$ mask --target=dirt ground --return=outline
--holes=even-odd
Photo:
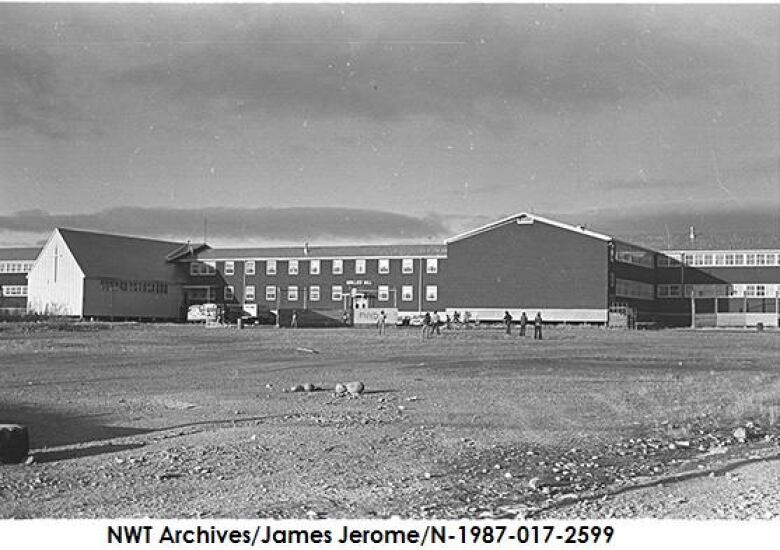
[[[0,466],[0,518],[155,517],[333,517],[337,518],[622,517],[770,518],[780,514],[780,454],[778,416],[780,397],[779,332],[627,331],[563,327],[547,329],[543,342],[506,335],[499,329],[452,330],[425,342],[416,329],[392,329],[383,337],[368,329],[234,329],[176,325],[81,325],[54,327],[0,324],[0,423],[17,422],[29,426],[34,463]],[[358,397],[333,395],[336,382],[363,381],[367,391]],[[285,391],[306,382],[322,388],[311,393]],[[734,437],[734,429],[746,426],[746,438]]]

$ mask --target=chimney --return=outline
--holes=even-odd
[[[689,229],[689,239],[692,243],[696,238],[695,230],[694,226],[690,226]]]
[[[303,250],[304,254],[304,255],[308,256],[309,254],[309,244],[308,242],[304,242]]]

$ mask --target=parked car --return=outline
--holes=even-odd
[[[277,317],[273,312],[269,311],[261,311],[255,316],[244,317],[243,320],[244,324],[249,325],[275,325]]]

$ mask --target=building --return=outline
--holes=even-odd
[[[778,326],[780,291],[780,249],[721,250],[668,250],[657,254],[657,305],[658,317],[666,324],[694,324],[698,326],[755,326],[760,323],[766,326]]]
[[[29,271],[28,278],[28,309],[31,313],[89,318],[116,319],[178,320],[183,319],[185,287],[190,279],[186,264],[176,261],[180,255],[199,250],[186,243],[165,241],[59,228],[54,230]]]
[[[0,318],[20,316],[26,312],[28,291],[27,275],[40,251],[40,248],[0,248]]]
[[[184,320],[189,305],[214,302],[251,316],[267,310],[285,316],[293,310],[341,323],[345,314],[353,316],[364,309],[385,309],[407,314],[438,310],[452,314],[466,311],[484,321],[499,321],[508,309],[516,319],[524,310],[531,319],[539,311],[547,322],[608,324],[613,325],[642,323],[672,326],[778,326],[778,300],[780,296],[780,250],[679,250],[655,251],[581,226],[571,225],[530,213],[518,213],[453,237],[440,244],[351,246],[310,246],[214,249],[205,244],[193,244],[57,228],[29,267],[34,250],[6,252],[15,272],[0,274],[4,286],[9,284],[7,312],[23,312],[24,269],[28,269],[26,308],[35,313],[111,319]]]
[[[654,298],[653,278],[654,274],[653,253],[617,240],[610,236],[527,213],[520,213],[447,239],[447,261],[442,283],[442,299],[448,310],[469,311],[484,320],[500,320],[507,309],[516,319],[524,310],[531,319],[540,311],[546,322],[607,323],[611,307],[631,305],[644,319],[652,314]]]
[[[259,310],[289,311],[318,311],[322,315],[341,321],[343,313],[373,307],[412,312],[431,310],[439,308],[438,296],[440,265],[446,258],[446,245],[305,246],[304,245],[297,247],[223,249],[207,249],[187,260],[190,265],[189,273],[194,279],[190,285],[189,303],[208,300],[239,304],[249,315],[256,315]],[[213,279],[215,272],[221,276],[219,282]],[[199,286],[197,279],[204,279]]]

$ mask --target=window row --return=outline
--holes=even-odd
[[[25,285],[2,285],[2,295],[11,297],[12,296],[28,296],[28,287]]]
[[[780,253],[772,252],[722,252],[689,252],[658,255],[657,267],[678,267],[683,263],[690,266],[717,266],[730,267],[759,266],[771,266],[780,265]]]
[[[0,273],[26,273],[30,271],[34,262],[22,262],[0,261]]]
[[[322,267],[322,260],[318,259],[303,260],[291,259],[287,261],[287,275],[298,275],[302,270],[302,263],[308,263],[308,273],[312,275],[320,275]],[[213,265],[202,262],[191,262],[191,275],[210,275],[215,273]],[[414,259],[410,258],[401,259],[401,274],[411,274],[415,273]],[[425,269],[428,274],[438,274],[438,258],[427,258],[425,264]],[[278,274],[278,260],[265,260],[265,275],[274,275]],[[340,259],[331,260],[331,274],[339,275],[344,273],[344,260]],[[377,273],[382,274],[390,274],[390,259],[377,259]],[[354,274],[366,274],[366,265],[369,260],[363,259],[355,259]],[[256,260],[249,260],[244,262],[244,275],[256,275]],[[231,276],[235,274],[235,267],[236,261],[224,261],[224,276]]]
[[[653,268],[654,264],[654,253],[650,251],[623,243],[617,242],[614,251],[616,261],[640,266],[648,268]]]
[[[160,294],[168,294],[168,283],[149,281],[125,281],[106,279],[100,279],[101,292],[136,292]]]
[[[290,286],[285,289],[280,289],[275,286],[270,285],[265,287],[265,300],[274,302],[282,296],[277,292],[284,292],[287,301],[299,301],[299,286]],[[377,299],[380,303],[390,301],[392,292],[396,292],[387,285],[378,285]],[[315,285],[303,289],[303,293],[308,290],[308,300],[312,302],[321,301],[321,291],[320,286]],[[425,285],[425,298],[427,302],[438,301],[438,285]],[[400,296],[401,301],[410,302],[414,300],[414,287],[410,285],[402,285]],[[343,285],[331,285],[331,301],[342,301],[344,294]],[[255,285],[246,285],[243,300],[252,302],[256,299]],[[233,300],[235,296],[234,286],[229,285],[224,288],[224,300]]]
[[[615,288],[615,296],[622,297],[652,300],[655,296],[655,290],[654,285],[637,281],[622,279],[616,279]]]
[[[780,284],[742,284],[720,285],[693,285],[671,284],[659,284],[657,287],[657,296],[659,299],[668,298],[675,298],[690,297],[693,291],[698,297],[704,288],[703,294],[709,297],[771,297],[780,296]]]

